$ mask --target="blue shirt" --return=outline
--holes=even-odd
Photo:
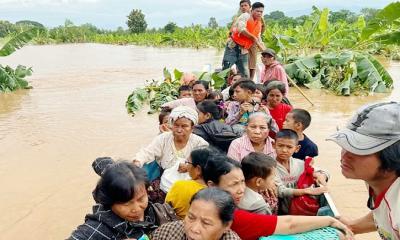
[[[301,147],[300,150],[296,153],[294,153],[292,157],[295,158],[300,159],[304,161],[307,156],[312,157],[318,156],[318,149],[317,145],[313,142],[305,135],[304,134],[304,139],[298,142]]]

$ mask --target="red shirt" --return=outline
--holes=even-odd
[[[234,213],[234,217],[231,229],[237,233],[241,239],[246,240],[256,240],[260,238],[260,237],[272,235],[275,231],[277,223],[277,215],[267,215],[252,213],[242,210],[237,209]]]
[[[289,113],[292,109],[293,108],[289,105],[282,103],[281,103],[273,109],[268,108],[272,117],[276,122],[280,130],[282,129],[287,113]]]

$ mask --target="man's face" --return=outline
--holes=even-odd
[[[380,172],[380,167],[381,165],[379,157],[377,153],[372,154],[368,155],[358,155],[342,149],[341,156],[341,171],[343,175],[347,178],[354,179],[360,179],[366,181],[373,181],[379,178]]]
[[[251,7],[247,2],[244,2],[240,4],[240,10],[242,13],[249,12]]]
[[[252,17],[256,20],[260,20],[262,18],[263,14],[264,8],[255,8],[257,9],[252,9],[251,14],[252,12]]]

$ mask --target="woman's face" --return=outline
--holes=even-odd
[[[274,57],[267,54],[263,56],[261,56],[262,63],[266,66],[268,66],[272,64],[273,62],[274,64],[275,59]]]
[[[213,202],[199,199],[192,202],[192,203],[184,220],[184,227],[186,235],[189,240],[217,240],[221,239],[222,235],[230,228],[230,224],[223,224],[219,216],[219,212],[217,208]]]
[[[192,91],[194,100],[198,103],[199,102],[203,101],[207,96],[207,91],[203,85],[201,84],[197,84],[193,86],[193,90]]]
[[[186,118],[180,118],[173,122],[172,130],[174,138],[187,138],[192,132],[193,128],[192,121]]]
[[[247,135],[251,141],[251,142],[258,143],[265,142],[269,134],[269,130],[267,120],[262,116],[258,116],[256,117],[250,118],[248,124],[246,128],[246,131]]]
[[[210,113],[204,113],[198,110],[197,113],[198,111],[198,123],[200,124],[205,122],[211,118]]]
[[[188,173],[190,177],[194,180],[196,180],[200,178],[202,174],[201,175],[201,171],[200,166],[193,166],[192,160],[190,156],[189,159],[186,161]]]
[[[148,196],[144,184],[140,184],[135,190],[135,194],[133,198],[129,201],[124,203],[116,203],[111,206],[111,210],[117,215],[121,218],[128,221],[133,222],[143,221],[144,219],[144,212],[148,205]]]
[[[268,106],[273,107],[273,108],[280,104],[282,102],[283,96],[282,92],[278,89],[271,89],[267,96],[267,102]]]
[[[234,168],[227,174],[223,175],[220,177],[220,181],[218,185],[221,189],[228,191],[232,196],[234,200],[236,205],[238,205],[243,197],[244,196],[245,184],[245,179],[242,170],[239,168]]]
[[[254,97],[258,98],[262,100],[263,98],[263,93],[258,89],[257,88],[253,94],[253,98]]]

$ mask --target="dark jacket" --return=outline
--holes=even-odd
[[[76,230],[72,232],[71,236],[67,239],[72,240],[85,240],[90,238],[92,240],[104,240],[108,239],[119,240],[131,238],[138,239],[145,234],[149,235],[151,233],[158,227],[154,210],[152,205],[151,202],[145,212],[145,220],[141,222],[130,222],[123,219],[116,215],[111,209],[107,208],[100,204],[93,206],[93,213],[86,215],[84,224],[78,226]]]
[[[235,132],[231,126],[221,122],[217,120],[210,120],[206,122],[195,126],[193,133],[201,137],[205,140],[211,145],[223,151],[223,152],[227,152],[230,145],[232,141],[240,136],[240,134]]]

